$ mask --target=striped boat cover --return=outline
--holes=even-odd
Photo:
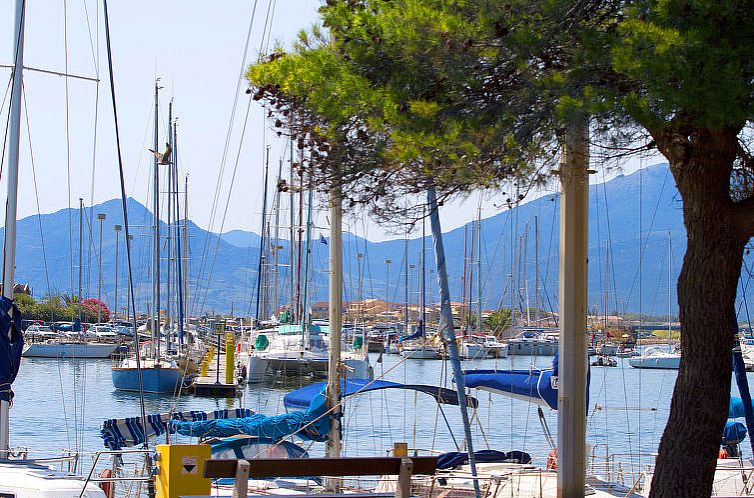
[[[165,433],[169,419],[189,422],[223,419],[242,418],[253,416],[254,412],[249,409],[235,408],[237,409],[225,409],[210,411],[188,411],[171,413],[153,414],[147,415],[146,419],[147,431],[143,426],[141,417],[132,417],[104,420],[101,429],[101,437],[106,447],[112,450],[119,450],[124,447],[131,447],[143,443],[146,435],[151,438]]]

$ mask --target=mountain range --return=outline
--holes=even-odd
[[[658,315],[677,313],[675,284],[686,245],[680,198],[666,164],[660,164],[589,187],[589,304],[601,314],[607,301],[607,312],[639,312]],[[491,310],[499,306],[534,307],[557,310],[559,211],[559,195],[553,194],[527,201],[481,221],[482,308]],[[256,311],[256,279],[259,257],[259,234],[236,229],[222,234],[208,232],[189,221],[189,301],[192,314],[220,312],[245,316]],[[79,209],[66,209],[19,220],[16,281],[31,285],[37,298],[49,293],[69,292],[77,287],[79,259]],[[358,275],[362,276],[362,297],[404,302],[406,291],[406,257],[408,253],[410,302],[418,302],[421,237],[404,240],[370,241],[352,234],[343,234],[345,300],[357,299]],[[114,233],[114,224],[123,225],[120,199],[114,199],[83,210],[82,284],[84,297],[98,297],[100,222],[102,233],[102,298],[112,309],[115,305],[116,244],[118,257],[118,309],[126,307],[126,276],[124,232]],[[131,257],[137,310],[146,311],[151,304],[151,268],[153,264],[152,213],[144,206],[129,197],[127,204],[132,245]],[[478,300],[477,263],[470,258],[474,213],[470,209],[468,225],[444,233],[444,239],[452,300],[462,300],[464,263],[474,269],[470,280],[465,280],[475,306]],[[310,303],[327,299],[328,233],[312,232],[308,294]],[[280,239],[278,263],[278,304],[290,302],[289,242]],[[425,239],[427,302],[437,301],[432,244],[430,236]],[[163,238],[162,281],[167,283],[167,240]],[[265,293],[274,304],[270,282]],[[101,222],[96,217],[101,213],[107,217]]]

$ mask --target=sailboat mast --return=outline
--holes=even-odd
[[[83,199],[79,197],[79,263],[77,297],[77,316],[79,324],[77,325],[81,328],[81,319],[82,286],[83,254],[83,211],[84,213]],[[80,330],[79,334],[81,334],[81,329]]]
[[[307,209],[306,232],[304,260],[303,293],[302,300],[303,334],[304,346],[308,349],[308,336],[310,319],[308,310],[309,308],[309,278],[311,259],[311,235],[313,208],[313,186],[311,183],[311,178],[309,178]],[[302,178],[302,188],[303,186],[303,176]]]
[[[295,228],[294,225],[295,218],[294,209],[295,202],[294,197],[294,182],[293,159],[293,142],[291,138],[289,145],[290,178],[289,187],[289,273],[289,292],[290,296],[289,307],[289,316],[291,321],[299,319],[294,313],[295,290],[294,279],[294,242],[295,238],[294,233]]]
[[[420,308],[421,316],[420,329],[423,337],[425,335],[426,325],[426,252],[425,248],[426,230],[426,210],[423,210],[422,225],[421,257],[421,298]]]
[[[175,244],[176,254],[177,280],[178,300],[177,304],[178,320],[178,340],[179,346],[183,346],[184,342],[184,304],[183,267],[181,243],[180,215],[177,162],[178,158],[177,137],[177,118],[173,127],[173,146],[172,150],[173,156],[173,160],[171,166],[173,173],[173,180],[175,200],[175,228],[176,240]]]
[[[3,265],[3,296],[13,301],[16,239],[16,227],[18,176],[22,87],[25,4],[24,0],[17,0],[15,10],[14,36],[15,44],[15,56],[9,120],[9,161],[6,172],[8,182],[5,227],[5,239]],[[0,458],[7,458],[7,451],[9,447],[9,413],[10,401],[0,400]]]
[[[166,341],[166,349],[170,351],[172,342],[172,313],[171,299],[172,269],[172,246],[171,241],[172,219],[172,192],[173,184],[172,161],[168,160],[169,163],[167,169],[168,174],[167,187],[167,219],[166,242],[167,261],[166,296],[167,300],[166,307],[166,324],[167,328]],[[172,153],[173,138],[172,127],[172,114],[173,104],[172,99],[169,103],[168,132],[168,141],[171,145],[171,155]]]
[[[404,292],[405,296],[404,303],[404,334],[408,335],[410,334],[409,327],[409,265],[408,258],[409,260],[408,243],[408,231],[405,237],[405,245],[404,249],[405,253],[404,266]]]
[[[539,237],[538,216],[534,217],[535,256],[535,304],[534,302],[535,313],[534,320],[536,325],[539,326],[540,310],[540,279],[539,256]]]
[[[461,310],[461,325],[463,338],[467,336],[468,322],[469,313],[466,309],[467,271],[467,249],[468,225],[464,225],[463,259],[463,269],[461,281],[462,283]]]
[[[160,229],[159,222],[160,218],[159,211],[159,162],[156,154],[159,149],[159,88],[159,78],[155,79],[154,94],[154,151],[155,151],[153,164],[154,168],[154,193],[153,197],[154,207],[153,212],[154,250],[154,300],[156,320],[153,317],[152,330],[152,337],[153,345],[156,340],[156,348],[157,356],[160,355],[160,294],[161,287],[160,278]]]
[[[481,204],[482,200],[480,195],[480,200],[477,215],[477,332],[482,333],[482,293],[483,287],[481,267]]]
[[[265,232],[266,205],[267,203],[267,190],[269,166],[269,157],[270,149],[267,145],[266,153],[263,194],[262,218],[261,222],[260,237],[259,256],[257,278],[257,287],[256,300],[255,319],[260,322],[260,304],[262,280],[262,276],[264,256]]]
[[[274,232],[274,245],[272,250],[273,260],[273,276],[274,280],[273,287],[273,313],[277,316],[279,305],[279,291],[278,287],[279,283],[279,269],[278,265],[279,261],[280,237],[279,230],[280,220],[281,194],[279,188],[276,188],[274,207],[275,214],[274,223],[275,227]],[[282,173],[283,159],[280,157],[276,185],[279,185],[282,177]]]
[[[185,177],[184,200],[184,211],[183,234],[183,238],[182,242],[183,246],[183,261],[182,276],[184,317],[188,317],[189,313],[188,305],[189,275],[189,267],[188,263],[189,245],[188,216],[188,173]]]
[[[430,210],[429,214],[437,269],[438,288],[440,295],[440,314],[438,326],[438,332],[442,339],[449,357],[455,384],[458,395],[458,404],[460,408],[470,468],[473,479],[474,494],[475,498],[480,498],[481,494],[479,483],[477,479],[476,460],[467,406],[463,375],[454,328],[451,306],[444,247],[437,203],[435,188],[431,186],[427,193],[427,203]]]

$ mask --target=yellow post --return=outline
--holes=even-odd
[[[234,341],[234,335],[231,331],[226,334],[226,344],[225,355],[226,359],[225,370],[225,384],[234,384],[234,354],[235,350]]]
[[[399,457],[403,458],[408,456],[408,444],[405,442],[394,442],[393,453],[393,457]]]
[[[197,495],[209,495],[211,490],[211,481],[203,476],[205,461],[211,458],[211,447],[207,445],[170,445],[162,444],[156,446],[157,456],[157,470],[155,479],[157,498],[176,498],[180,496]]]
[[[208,361],[206,358],[201,361],[201,365],[200,376],[205,378],[208,374]]]

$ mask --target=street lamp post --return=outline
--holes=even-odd
[[[96,216],[99,221],[100,228],[99,233],[99,264],[98,293],[98,297],[97,322],[100,323],[101,321],[101,305],[102,301],[101,299],[102,277],[102,236],[103,222],[106,218],[106,214],[100,213]]]
[[[386,287],[385,294],[386,298],[385,305],[386,316],[388,316],[390,311],[389,300],[389,283],[390,269],[390,265],[393,261],[390,259],[385,259],[386,269]]]
[[[127,300],[126,313],[126,317],[130,316],[132,310],[130,308],[132,300],[131,291],[131,285],[127,285]],[[134,234],[128,234],[127,239],[127,244],[132,244],[134,239]],[[136,315],[135,309],[133,314]],[[133,332],[136,333],[136,331]],[[134,301],[135,303],[135,298]]]
[[[118,300],[119,266],[119,235],[122,229],[122,225],[114,224],[114,229],[116,236],[116,243],[115,266],[115,290],[113,310],[116,319],[117,318],[118,304]]]

